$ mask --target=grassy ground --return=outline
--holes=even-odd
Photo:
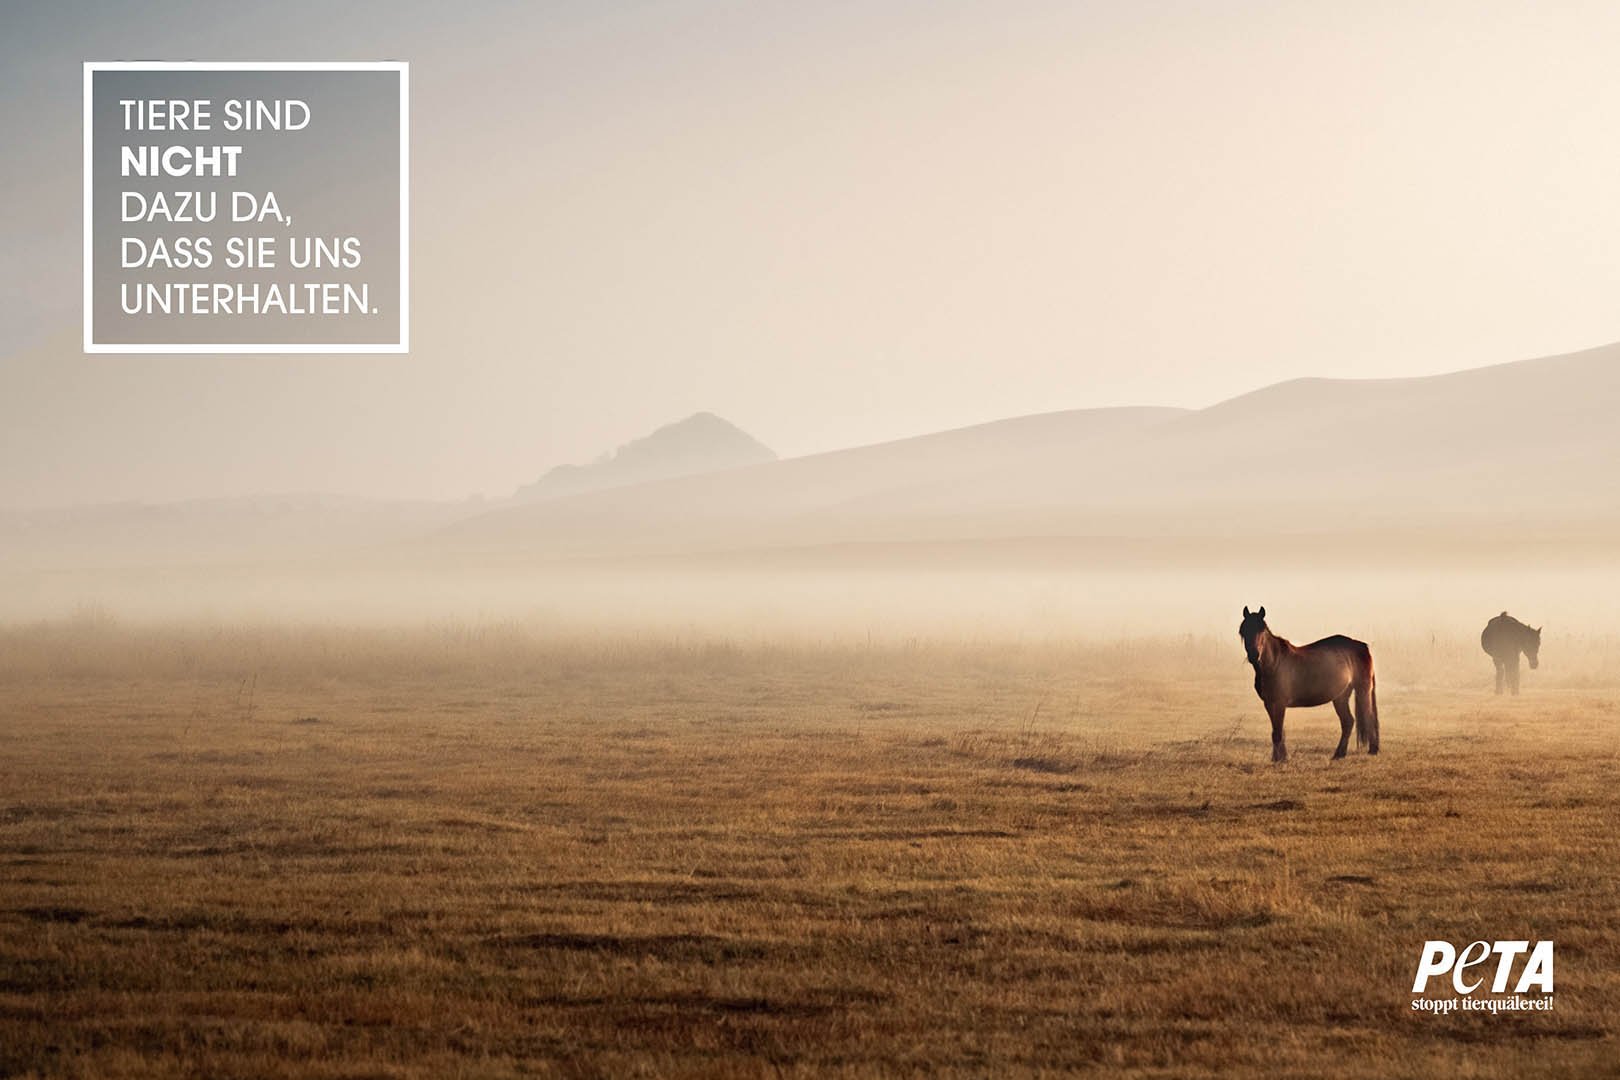
[[[1611,642],[1568,643],[1514,700],[1489,695],[1489,662],[1460,645],[1378,645],[1385,754],[1328,762],[1338,728],[1329,709],[1290,714],[1291,763],[1276,768],[1237,641],[1111,644],[823,646],[615,639],[544,641],[519,632],[155,631],[60,625],[0,633],[0,1074],[103,1076],[885,1075],[919,1071],[980,1076],[1100,1069],[1143,1075],[1404,1076],[1612,1075],[1620,1053],[1620,771],[1620,690]],[[1424,939],[1555,939],[1555,1010],[1523,1016],[1413,1014],[1409,989]]]

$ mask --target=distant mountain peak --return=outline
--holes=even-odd
[[[663,426],[604,455],[589,464],[556,466],[534,483],[518,489],[515,496],[518,501],[531,502],[647,482],[777,461],[777,454],[748,433],[712,412],[703,411]]]

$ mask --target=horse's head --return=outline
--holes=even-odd
[[[1239,628],[1239,633],[1244,643],[1248,661],[1252,664],[1258,663],[1261,635],[1269,632],[1265,620],[1265,609],[1262,605],[1257,612],[1251,613],[1246,605],[1243,610],[1243,618]]]
[[[1539,649],[1541,642],[1542,627],[1532,628],[1527,636],[1524,650],[1530,669],[1535,670],[1539,665]]]

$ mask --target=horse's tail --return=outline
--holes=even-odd
[[[1357,681],[1355,697],[1355,724],[1358,746],[1366,748],[1371,755],[1379,752],[1379,723],[1376,696],[1376,680],[1371,651],[1364,646],[1365,669],[1362,678]]]

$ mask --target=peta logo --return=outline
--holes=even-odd
[[[1490,942],[1478,939],[1459,950],[1447,941],[1425,941],[1412,986],[1412,994],[1426,994],[1432,977],[1449,975],[1451,987],[1459,997],[1444,999],[1417,998],[1412,1001],[1412,1010],[1445,1013],[1455,1011],[1550,1011],[1552,997],[1522,998],[1532,991],[1550,995],[1554,987],[1554,943],[1550,941],[1509,940]],[[1511,981],[1511,998],[1469,997],[1488,983],[1490,995],[1508,994]]]

